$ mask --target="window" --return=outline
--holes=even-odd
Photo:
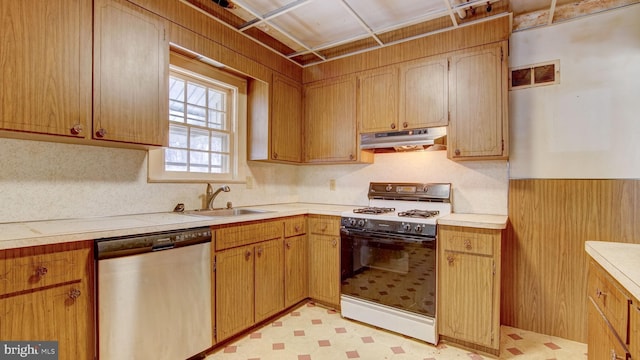
[[[242,179],[239,173],[243,166],[239,162],[247,154],[237,142],[246,132],[246,81],[197,60],[171,53],[171,63],[168,93],[169,103],[168,136],[168,148],[149,151],[149,181],[173,181],[214,182],[218,180],[227,182]]]

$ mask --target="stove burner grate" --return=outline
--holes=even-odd
[[[367,214],[371,214],[375,215],[379,214],[383,214],[396,211],[395,210],[395,208],[377,207],[367,207],[363,208],[354,209],[353,212],[354,213]]]
[[[425,210],[419,210],[413,209],[415,210],[410,210],[403,212],[399,212],[398,215],[400,217],[424,218],[427,218],[435,216],[439,214],[439,211]]]

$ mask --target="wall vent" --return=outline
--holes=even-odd
[[[547,62],[510,68],[510,77],[509,86],[510,90],[514,90],[547,85],[559,84],[560,82],[559,60],[556,60]]]

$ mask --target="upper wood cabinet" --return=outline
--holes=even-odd
[[[448,125],[448,61],[446,57],[433,57],[403,64],[400,68],[400,104],[399,109],[400,129],[411,129],[429,127],[444,126]]]
[[[305,162],[312,163],[342,163],[371,162],[373,158],[372,154],[360,151],[358,145],[358,136],[356,117],[356,79],[353,75],[311,84],[304,87],[304,116],[305,142],[304,153]]]
[[[271,138],[271,157],[273,160],[299,163],[302,161],[302,144],[303,140],[302,123],[302,85],[289,79],[274,73],[273,80],[271,118],[271,124],[270,128]]]
[[[501,42],[455,53],[450,57],[449,86],[449,100],[450,122],[447,142],[448,146],[448,157],[454,160],[477,159],[506,159],[508,155],[508,138],[507,103],[508,99],[507,76],[506,42]]]
[[[357,79],[357,117],[361,133],[377,132],[398,130],[398,69],[395,67],[390,67],[378,70],[358,74]]]
[[[0,10],[0,129],[85,138],[91,119],[91,0],[63,0],[57,1],[35,0],[33,1],[1,1]]]
[[[166,34],[166,24],[164,20],[124,0],[96,0],[94,10],[94,98],[93,139],[162,146],[167,144],[168,124],[168,86],[169,44]]]

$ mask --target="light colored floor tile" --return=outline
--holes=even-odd
[[[209,355],[205,360],[248,360],[252,359],[269,360],[339,360],[344,359],[389,360],[469,360],[496,359],[489,356],[476,354],[449,344],[436,346],[370,326],[342,318],[339,313],[308,303],[238,340],[232,344]],[[586,344],[503,326],[501,330],[501,354],[499,359],[536,360],[586,360]]]

